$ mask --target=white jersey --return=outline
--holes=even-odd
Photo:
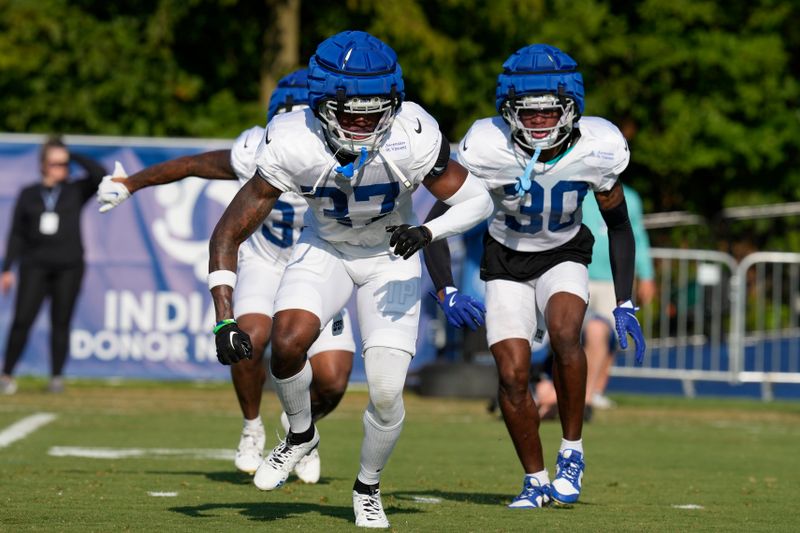
[[[531,157],[520,149],[511,139],[510,127],[500,116],[475,121],[459,146],[457,160],[473,174],[481,179],[491,194],[496,209],[488,227],[490,235],[506,247],[523,252],[536,252],[553,249],[569,241],[578,233],[582,220],[581,204],[588,191],[609,191],[615,183],[618,176],[628,165],[629,153],[626,141],[616,126],[604,119],[597,117],[583,117],[579,122],[581,137],[564,155],[554,161],[535,163],[531,177],[532,187],[522,198],[514,191],[518,176],[522,176]]]
[[[389,252],[387,226],[405,223],[416,224],[411,198],[414,191],[434,166],[440,152],[442,137],[437,122],[417,104],[405,101],[394,121],[388,138],[373,157],[356,171],[351,180],[335,170],[340,165],[326,141],[322,126],[310,109],[275,116],[269,123],[266,136],[260,143],[256,158],[258,174],[281,191],[302,194],[310,207],[305,219],[309,228],[341,251],[354,255],[367,256]]]
[[[275,314],[274,299],[283,274],[304,226],[303,219],[308,207],[305,199],[291,192],[282,194],[260,227],[239,249],[238,276],[236,289],[234,293],[235,318],[252,313],[271,317]],[[340,308],[322,329],[319,336],[306,353],[309,357],[328,350],[355,351],[352,324],[346,310]],[[256,126],[244,131],[236,140],[231,149],[231,164],[242,186],[256,174],[255,154],[264,137],[264,128]]]
[[[285,267],[292,253],[292,248],[297,241],[303,228],[307,204],[303,198],[293,193],[286,192],[276,201],[272,210],[259,228],[251,235],[246,244],[255,254]],[[265,129],[256,125],[239,135],[231,149],[231,164],[242,186],[256,174],[256,154],[259,144],[263,141]]]

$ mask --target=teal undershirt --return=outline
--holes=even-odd
[[[595,240],[592,257],[592,262],[588,268],[590,280],[607,281],[613,281],[610,262],[608,232],[593,193],[585,197],[582,205],[583,209],[583,223],[591,230]],[[650,245],[648,236],[643,224],[642,202],[640,196],[632,189],[623,185],[630,220],[634,235],[636,246],[635,272],[638,279],[651,280],[654,275],[652,259],[650,255]]]

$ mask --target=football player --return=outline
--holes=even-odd
[[[290,421],[290,433],[271,452],[255,473],[255,485],[264,491],[280,487],[295,464],[320,442],[313,420],[309,392],[313,372],[304,355],[321,330],[356,291],[359,325],[370,399],[363,417],[364,435],[352,499],[357,527],[390,527],[380,499],[379,478],[399,437],[405,415],[402,394],[408,368],[415,351],[420,307],[421,266],[418,251],[432,241],[462,232],[491,215],[492,203],[486,189],[459,164],[449,158],[449,144],[435,120],[419,105],[404,100],[404,82],[395,51],[365,31],[345,31],[322,41],[309,63],[309,109],[277,116],[270,122],[257,154],[257,175],[242,188],[225,211],[211,238],[210,284],[219,323],[233,320],[233,279],[239,246],[271,210],[282,193],[290,191],[303,195],[309,206],[306,219],[308,225],[295,248],[276,294],[270,367],[279,398]],[[411,203],[412,193],[422,182],[434,196],[452,206],[444,215],[426,225],[416,225]],[[227,346],[218,345],[220,359],[235,362],[248,354],[235,334]]]
[[[239,249],[238,273],[235,306],[235,318],[240,328],[249,337],[252,347],[252,356],[231,368],[232,380],[244,419],[244,425],[235,457],[235,467],[253,475],[263,459],[265,432],[259,413],[266,373],[262,355],[270,340],[274,298],[278,283],[301,231],[307,204],[300,196],[288,191],[277,201],[273,210],[261,225]],[[256,126],[245,131],[236,140],[231,150],[223,150],[179,158],[149,167],[127,178],[121,176],[105,178],[98,191],[101,213],[110,210],[141,188],[173,182],[189,176],[198,176],[210,179],[239,180],[243,186],[255,173],[255,152],[264,136],[264,128]],[[316,420],[331,412],[338,404],[344,394],[352,367],[352,358],[355,347],[350,320],[345,309],[321,330],[320,336],[307,351],[315,375],[312,387],[312,416]],[[306,108],[308,103],[307,70],[301,69],[282,78],[270,98],[267,120],[271,120],[276,114]],[[315,448],[294,467],[296,475],[305,483],[316,483],[320,476],[320,458]],[[280,418],[284,428],[288,432],[288,420],[284,412]]]
[[[539,508],[551,502],[570,505],[579,499],[584,468],[582,433],[586,380],[586,358],[581,345],[580,333],[588,299],[587,265],[591,262],[593,236],[581,222],[581,204],[587,192],[593,191],[607,226],[617,308],[613,311],[621,347],[626,348],[628,333],[635,339],[637,361],[641,361],[646,347],[631,299],[634,268],[634,241],[621,184],[617,179],[629,162],[628,147],[618,128],[600,117],[584,117],[584,85],[575,61],[564,52],[550,45],[537,44],[523,47],[508,58],[497,81],[496,106],[499,115],[476,121],[459,144],[458,161],[483,182],[493,198],[495,210],[484,238],[480,277],[486,281],[487,340],[499,370],[499,405],[525,474],[522,491],[509,506],[513,508]],[[554,377],[563,436],[552,483],[544,463],[542,446],[538,431],[540,419],[528,385],[532,341],[541,341],[546,330],[555,356]],[[425,259],[437,290],[451,284],[447,246],[444,241],[426,248]],[[436,203],[428,219],[446,212],[447,205]]]

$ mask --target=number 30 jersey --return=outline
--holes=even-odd
[[[307,210],[307,203],[303,198],[293,193],[283,193],[263,223],[246,242],[250,249],[263,258],[286,265],[292,253],[293,246],[297,241],[303,228],[305,214]],[[259,145],[264,139],[265,129],[256,125],[240,134],[231,149],[231,164],[242,186],[256,174],[256,153]]]
[[[387,226],[405,223],[416,224],[411,198],[414,191],[435,165],[443,139],[436,121],[416,103],[404,102],[392,125],[388,138],[361,166],[357,157],[352,178],[345,177],[339,169],[343,166],[327,143],[321,124],[310,109],[275,116],[270,122],[256,156],[258,174],[281,191],[301,194],[310,207],[305,219],[308,227],[343,252],[359,256],[370,256],[389,252]]]
[[[581,204],[588,191],[609,191],[628,164],[629,153],[626,141],[616,126],[604,119],[597,117],[584,117],[579,121],[580,137],[562,156],[552,161],[535,163],[531,177],[531,188],[521,198],[516,191],[517,178],[522,176],[531,156],[520,149],[512,140],[509,126],[500,116],[475,121],[459,146],[457,160],[472,173],[481,179],[493,198],[495,211],[489,225],[489,233],[496,240],[508,248],[523,252],[539,252],[552,249],[564,244],[577,235],[582,221]]]

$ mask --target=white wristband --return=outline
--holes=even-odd
[[[229,270],[217,270],[208,274],[208,286],[209,290],[220,285],[227,285],[234,289],[237,279],[236,273]]]

